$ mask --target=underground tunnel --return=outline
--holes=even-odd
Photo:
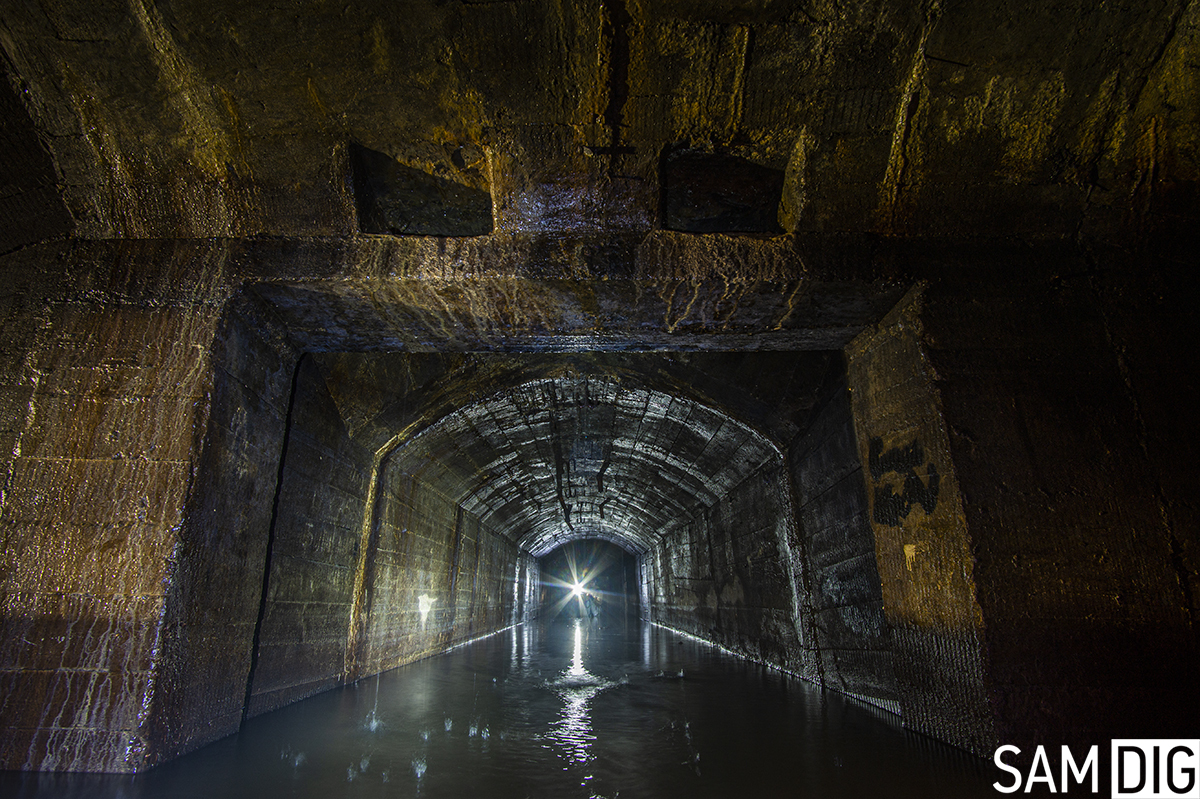
[[[321,795],[463,795],[486,783],[503,795],[779,795],[993,796],[993,755],[1008,745],[1033,794],[1067,786],[1036,777],[1034,752],[1100,748],[1096,772],[1107,787],[1110,741],[1200,737],[1196,615],[1200,595],[1195,252],[1200,206],[1199,6],[1186,0],[1085,5],[713,0],[433,2],[283,5],[213,0],[46,1],[0,6],[0,421],[3,635],[0,639],[0,791],[24,797],[175,795],[209,781],[216,795],[278,794],[268,774]],[[271,761],[257,777],[235,763]]]

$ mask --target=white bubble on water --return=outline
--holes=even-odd
[[[469,727],[469,737],[475,737],[478,733],[478,728],[476,724],[472,723]]]
[[[412,760],[412,769],[418,781],[422,779],[427,769],[426,759],[422,758]]]
[[[452,718],[447,717],[444,721],[444,728],[447,733],[451,732],[453,724]]]
[[[361,771],[365,773],[369,765],[370,759],[370,754],[363,756],[360,762],[359,766]]]

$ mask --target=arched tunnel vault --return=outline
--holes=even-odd
[[[756,641],[764,635],[782,636],[779,646],[797,646],[794,619],[797,575],[792,565],[795,523],[787,492],[784,444],[804,428],[843,366],[836,352],[799,353],[325,354],[303,359],[310,392],[324,395],[361,454],[374,445],[357,555],[343,678],[352,679],[402,663],[526,613],[538,559],[568,541],[598,538],[613,542],[643,560],[643,599],[668,622],[677,599],[658,565],[672,560],[681,570],[690,568],[698,542],[680,543],[717,524],[722,508],[747,485],[768,487],[770,498],[756,522],[720,534],[754,541],[744,556],[781,564],[764,590],[780,628],[765,631],[760,619],[744,619],[740,633]],[[746,599],[739,578],[717,576],[724,567],[709,563],[707,574],[695,577],[709,584],[709,597],[681,600],[727,606],[736,614],[761,612],[762,596]],[[250,694],[271,705],[266,686],[289,669],[278,663],[259,668]],[[288,602],[269,600],[284,613]],[[288,582],[274,571],[271,581]]]
[[[661,462],[660,491],[625,503],[626,518],[675,520],[640,537],[642,592],[653,619],[902,713],[905,724],[982,754],[1005,733],[1027,736],[1097,684],[1105,697],[1146,696],[1124,688],[1131,675],[1162,685],[1195,661],[1170,656],[1186,646],[1187,625],[1169,623],[1189,550],[1173,559],[1157,508],[1133,501],[1154,473],[1131,433],[1137,410],[1113,361],[1111,336],[1130,341],[1097,307],[1096,286],[1062,278],[1062,248],[903,248],[874,251],[928,290],[911,292],[890,312],[896,281],[755,282],[732,332],[721,315],[722,282],[596,280],[593,283],[643,304],[588,305],[598,294],[575,292],[566,331],[502,313],[471,322],[469,300],[450,303],[454,282],[430,280],[429,304],[380,303],[379,278],[330,282],[313,243],[298,246],[290,268],[284,247],[250,248],[243,254],[220,243],[68,246],[59,267],[95,258],[108,272],[87,273],[85,291],[22,284],[29,380],[15,397],[30,409],[17,436],[2,508],[18,555],[7,581],[10,735],[33,768],[137,771],[235,731],[243,718],[444,648],[522,619],[535,598],[539,533],[569,535],[557,492],[588,506],[578,511],[600,517],[599,503],[586,498],[607,454],[624,464],[626,478]],[[555,386],[554,399],[576,403],[555,425],[584,434],[629,417],[616,399],[637,397],[650,420],[609,449],[566,444],[561,480],[544,395],[521,387]],[[746,442],[782,458],[753,458],[722,477],[700,447],[747,432]],[[534,392],[513,408],[547,413],[513,446],[497,422],[506,393]],[[378,471],[388,441],[442,460]],[[1056,559],[1079,521],[1101,559]],[[522,468],[540,488],[462,477]],[[1121,486],[1122,512],[1097,523],[1094,510],[1115,501],[1094,487]],[[1125,729],[1122,706],[1088,716],[1095,729]],[[62,637],[62,661],[48,662],[25,642]],[[612,411],[580,416],[593,387],[610,393]],[[78,415],[58,430],[55,408],[78,407],[123,416]],[[84,691],[84,680],[120,680],[117,694]],[[45,706],[46,678],[65,686],[67,699]],[[93,730],[96,713],[146,707]],[[686,327],[666,311],[699,296]],[[1046,661],[1066,633],[1083,629],[1076,646]],[[1067,516],[1046,512],[1040,491],[1053,489]],[[968,279],[960,261],[1005,280]],[[273,270],[322,273],[269,283]],[[19,265],[45,255],[33,249],[13,258]],[[51,710],[69,724],[42,729]],[[995,457],[1010,471],[997,490]]]
[[[642,555],[656,547],[664,533],[704,512],[761,466],[781,459],[778,449],[762,435],[720,411],[691,400],[654,390],[584,377],[561,377],[525,383],[454,411],[414,437],[398,444],[386,459],[387,469],[416,477],[538,558],[566,541],[587,537],[603,537]]]

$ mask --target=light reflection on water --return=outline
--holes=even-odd
[[[668,631],[632,623],[617,630],[582,621],[518,627],[496,636],[251,720],[240,733],[141,776],[0,774],[0,796],[28,799],[222,799],[381,797],[546,797],[589,798],[772,796],[950,799],[995,796],[990,765],[902,730],[897,719]]]
[[[593,630],[593,625],[585,624],[580,618],[573,621],[573,653],[570,667],[549,684],[565,704],[559,718],[553,723],[547,737],[547,748],[558,752],[565,760],[582,765],[593,759],[589,748],[596,739],[589,716],[589,703],[598,693],[618,684],[592,674],[583,665],[584,637]]]

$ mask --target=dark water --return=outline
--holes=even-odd
[[[637,625],[607,628],[567,620],[542,626],[530,624],[249,721],[242,732],[155,770],[133,777],[0,773],[0,797],[158,798],[393,797],[608,797],[906,797],[962,799],[995,795],[990,765],[901,729],[897,719],[661,628]]]

